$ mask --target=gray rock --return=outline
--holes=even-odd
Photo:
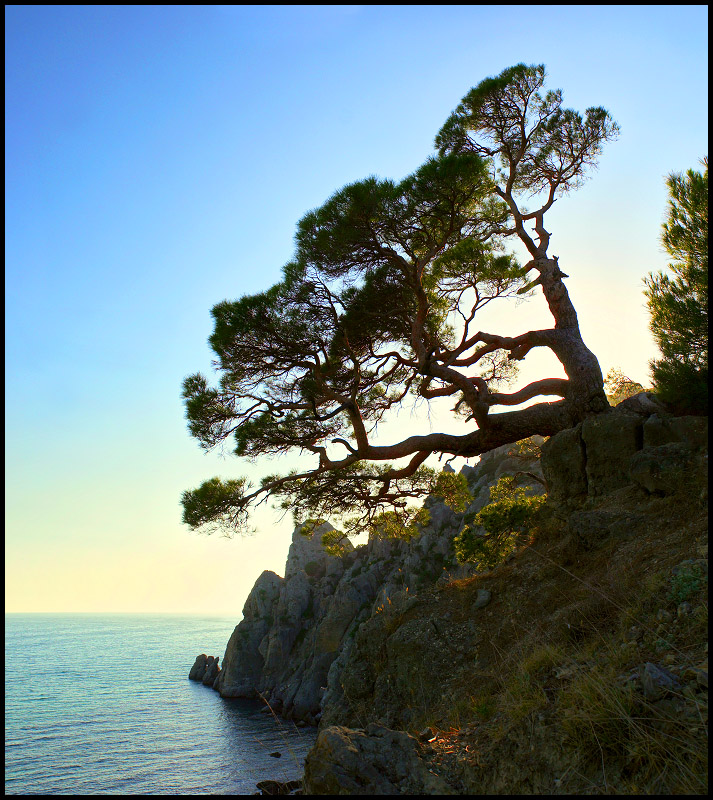
[[[669,407],[659,398],[652,392],[646,391],[642,391],[620,402],[616,407],[616,412],[624,412],[633,413],[643,417],[648,417],[654,414],[663,415],[670,413]]]
[[[586,461],[587,491],[590,496],[597,496],[607,494],[630,484],[631,478],[629,469],[632,456],[643,447],[642,419],[637,415],[625,413],[609,413],[588,417],[582,424],[582,438],[585,447]]]
[[[667,670],[648,661],[641,672],[641,680],[643,692],[645,697],[650,700],[658,700],[667,693],[680,689],[680,684],[674,675]]]
[[[419,741],[424,742],[429,742],[433,741],[436,737],[435,733],[431,727],[427,727],[421,731],[418,736]]]
[[[683,488],[687,479],[687,473],[693,464],[693,453],[688,445],[680,442],[673,442],[659,446],[646,448],[631,457],[629,470],[631,478],[650,493],[658,493],[666,495],[674,494]]]
[[[260,645],[274,623],[274,613],[284,580],[271,571],[264,571],[258,579],[246,601],[243,611],[243,619],[234,630],[227,645],[222,668],[218,681],[218,689],[223,697],[255,697],[260,684],[264,665],[264,657],[260,650]]]
[[[362,651],[373,646],[368,637],[374,635],[386,647],[386,638],[373,626],[365,637],[360,633],[379,606],[388,609],[398,629],[402,616],[417,602],[413,596],[417,587],[432,585],[442,574],[445,582],[474,574],[474,565],[457,565],[452,540],[462,527],[464,515],[456,513],[435,496],[426,500],[432,519],[412,541],[372,537],[366,545],[350,548],[341,558],[327,555],[320,538],[333,527],[326,522],[306,537],[299,526],[293,533],[284,579],[270,572],[262,573],[246,602],[241,623],[235,628],[213,686],[225,697],[268,697],[271,707],[285,716],[328,727],[333,720],[349,719],[351,701],[375,692],[375,675],[355,667],[346,668],[357,640]],[[483,455],[476,466],[462,470],[468,480],[476,480],[480,493],[468,511],[473,514],[490,500],[489,488],[503,472],[525,469],[538,474],[538,461],[511,457],[512,444]],[[422,683],[429,684],[434,662],[428,649],[435,631],[406,629],[389,643],[390,652],[405,648]],[[409,675],[398,670],[395,655],[390,668],[399,690],[392,699],[384,681],[376,690],[385,702],[384,719],[405,724],[405,693],[409,690]],[[441,632],[442,646],[436,667],[445,670],[464,645],[464,638],[444,626]]]
[[[204,676],[202,680],[203,685],[213,687],[220,671],[219,664],[219,657],[208,657]]]
[[[574,428],[561,431],[548,439],[542,446],[541,466],[547,486],[549,496],[556,500],[566,500],[587,494],[587,478],[584,446],[581,433],[583,425],[579,424]]]
[[[653,414],[643,423],[643,447],[655,447],[674,442],[682,442],[693,448],[706,447],[708,438],[708,421],[706,417],[685,416],[681,417],[662,417],[657,414]]]
[[[478,609],[484,607],[490,602],[491,598],[491,593],[488,589],[478,589],[478,590],[475,602],[473,604],[473,608]]]
[[[429,770],[421,755],[421,747],[415,738],[404,732],[391,730],[376,724],[369,724],[365,730],[356,730],[338,726],[329,727],[319,733],[315,746],[308,755],[305,764],[304,787],[305,794],[343,794],[366,795],[404,794],[427,795],[434,794],[451,795],[456,793],[446,781]]]
[[[300,573],[304,574],[309,563],[313,577],[320,571],[322,575],[326,572],[328,560],[340,560],[336,557],[327,555],[322,545],[322,534],[335,529],[330,523],[324,523],[319,526],[309,535],[303,535],[304,526],[297,526],[294,530],[285,569],[285,581]]]
[[[196,659],[193,666],[191,668],[189,674],[189,680],[202,681],[205,674],[208,659],[206,654],[200,654]]]

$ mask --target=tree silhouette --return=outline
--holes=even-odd
[[[451,500],[460,489],[457,476],[437,472],[423,464],[433,452],[469,457],[534,434],[549,435],[576,424],[587,415],[609,410],[598,360],[583,342],[557,257],[548,255],[550,236],[543,219],[558,197],[579,186],[596,162],[603,144],[619,131],[603,108],[589,108],[584,116],[563,107],[561,91],[540,92],[545,80],[545,67],[520,64],[483,81],[464,98],[436,137],[437,153],[401,182],[369,178],[346,186],[298,223],[295,258],[283,268],[283,280],[263,293],[217,304],[212,311],[216,326],[210,340],[221,379],[215,388],[199,373],[183,382],[189,430],[206,450],[232,439],[236,456],[253,458],[299,452],[314,454],[315,464],[305,471],[267,476],[255,487],[245,479],[213,479],[183,495],[184,521],[192,527],[242,529],[252,506],[271,497],[298,517],[341,517],[348,532],[393,521],[408,527],[414,520],[410,501],[434,491]],[[430,402],[448,396],[464,420],[463,433],[413,435],[387,445],[373,443],[375,427],[411,396]],[[476,316],[487,304],[540,289],[549,307],[554,326],[511,337],[478,329]],[[515,365],[537,346],[552,349],[568,378],[542,378],[513,393],[498,390]],[[504,248],[514,238],[525,244],[531,260],[522,266]],[[520,410],[490,413],[495,406],[515,406],[542,395],[559,398]],[[526,210],[523,201],[534,202],[535,210]]]

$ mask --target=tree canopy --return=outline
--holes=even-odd
[[[708,168],[706,156],[703,160],[704,171],[687,170],[686,175],[670,174],[667,179],[669,198],[666,219],[662,226],[662,244],[672,259],[669,268],[673,276],[662,272],[651,273],[645,280],[647,303],[651,316],[651,329],[663,357],[650,363],[655,390],[663,399],[685,411],[707,414],[708,402]]]
[[[545,67],[519,64],[483,81],[466,95],[436,137],[436,152],[401,182],[371,177],[346,186],[298,222],[295,256],[283,269],[282,281],[263,292],[214,306],[215,331],[210,338],[219,379],[215,387],[200,373],[185,378],[183,392],[190,432],[206,450],[230,442],[236,456],[251,459],[297,452],[313,454],[314,464],[304,471],[266,476],[254,487],[245,479],[212,479],[183,495],[184,521],[191,527],[242,529],[254,504],[273,498],[299,518],[339,517],[348,531],[395,522],[407,526],[414,520],[413,500],[433,492],[452,499],[459,490],[457,476],[437,472],[423,464],[432,453],[469,457],[534,434],[551,435],[609,407],[598,362],[584,343],[556,256],[548,255],[550,237],[543,218],[558,198],[580,185],[596,162],[604,142],[617,136],[617,127],[603,108],[589,108],[584,115],[562,107],[561,91],[544,91]],[[383,444],[373,442],[377,425],[411,398],[431,403],[448,397],[463,420],[463,434],[430,433]],[[479,330],[478,314],[486,305],[540,290],[554,319],[553,327],[512,336]],[[550,347],[562,364],[567,378],[542,378],[513,393],[501,390],[516,365],[534,347]],[[525,409],[491,414],[495,406],[513,406],[548,395],[557,401],[536,403]],[[522,265],[505,247],[516,239],[525,245],[531,259]],[[515,325],[503,308],[503,322]]]

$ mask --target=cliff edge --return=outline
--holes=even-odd
[[[305,764],[305,794],[474,794],[703,793],[707,783],[707,417],[674,417],[644,392],[620,404],[612,413],[592,417],[542,443],[540,460],[533,449],[509,445],[483,455],[475,466],[462,468],[474,501],[464,513],[455,513],[436,498],[426,500],[431,520],[412,541],[375,538],[336,557],[325,552],[320,536],[332,527],[326,522],[309,535],[295,529],[284,577],[264,571],[246,601],[243,619],[232,634],[214,687],[225,697],[263,697],[276,712],[301,724],[319,724],[318,739]],[[531,542],[494,569],[480,574],[455,559],[453,539],[490,500],[489,488],[503,475],[513,475],[533,493],[547,492],[547,500]]]

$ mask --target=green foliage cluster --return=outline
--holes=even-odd
[[[514,443],[513,447],[508,452],[509,456],[528,462],[541,458],[541,445],[533,437],[529,437],[521,440]],[[543,443],[550,437],[542,437]]]
[[[677,604],[686,601],[707,584],[707,575],[700,564],[693,563],[684,567],[671,577],[671,587],[668,598]]]
[[[213,480],[183,495],[184,521],[193,528],[212,525],[233,532],[245,529],[251,509],[268,498],[297,517],[330,517],[349,535],[369,529],[376,535],[412,537],[425,522],[425,512],[411,508],[415,500],[442,490],[460,509],[457,487],[442,485],[423,463],[433,454],[477,455],[532,431],[555,431],[565,418],[551,403],[491,416],[492,407],[516,405],[514,395],[494,391],[513,377],[517,364],[532,347],[548,347],[567,362],[577,350],[587,354],[559,269],[554,273],[544,217],[557,198],[580,186],[596,163],[605,142],[616,138],[619,129],[602,107],[589,107],[583,115],[562,105],[562,91],[544,91],[545,66],[518,64],[478,84],[455,109],[436,138],[437,152],[400,181],[369,177],[343,187],[298,222],[293,258],[283,267],[281,280],[263,292],[217,303],[212,310],[214,329],[209,340],[218,377],[215,387],[199,372],[184,379],[183,395],[190,432],[206,451],[220,445],[237,457],[253,460],[299,453],[313,456],[309,466],[249,482]],[[477,423],[476,431],[466,427],[461,435],[433,433],[377,446],[374,440],[379,425],[413,400],[436,402],[451,397],[457,413]],[[556,324],[550,331],[528,331],[514,338],[481,330],[479,313],[489,304],[528,295],[537,288],[545,293]],[[524,389],[528,397],[558,396],[579,415],[583,395],[574,384],[587,380],[537,380]],[[532,259],[523,265],[506,249],[512,240],[524,244]],[[602,379],[595,357],[587,355],[595,383]],[[334,534],[328,546],[340,546]]]
[[[625,376],[619,368],[611,368],[607,374],[604,381],[604,388],[610,405],[616,405],[625,399],[645,390],[643,385]]]
[[[229,528],[240,523],[238,518],[240,517],[239,501],[243,494],[247,482],[244,478],[224,480],[218,477],[213,477],[202,484],[196,489],[183,492],[182,498],[183,510],[183,522],[194,528],[205,525],[209,531],[214,527],[220,527]]]
[[[526,488],[515,486],[515,479],[510,476],[503,476],[490,490],[491,502],[473,517],[472,524],[467,524],[454,540],[454,546],[457,558],[462,563],[468,562],[474,563],[482,570],[493,568],[504,561],[507,556],[527,540],[536,524],[539,512],[545,501],[546,497],[528,495]],[[483,527],[485,534],[479,533],[476,527]]]
[[[336,556],[343,556],[347,551],[347,546],[348,538],[346,534],[339,530],[332,530],[322,534],[322,545],[324,549],[329,555]]]
[[[443,471],[437,475],[434,487],[431,493],[435,496],[440,498],[448,506],[454,511],[459,513],[465,511],[473,501],[473,497],[469,490],[465,476],[459,473]]]
[[[661,398],[688,413],[707,413],[708,401],[708,183],[707,156],[703,161],[704,171],[687,170],[686,175],[672,174],[666,179],[670,194],[666,221],[663,225],[662,243],[672,259],[669,268],[673,275],[652,272],[645,280],[647,303],[651,316],[651,329],[663,357],[650,363],[655,390]]]
[[[408,542],[420,533],[420,527],[428,523],[430,515],[427,509],[423,508],[405,517],[394,511],[384,511],[374,516],[369,528],[370,539],[400,539]]]

